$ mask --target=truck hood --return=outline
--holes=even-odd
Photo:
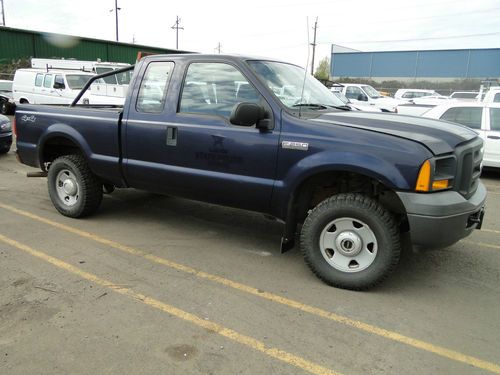
[[[381,97],[372,99],[373,101],[378,104],[385,104],[391,106],[396,106],[402,104],[408,103],[408,101],[403,99],[398,99],[387,97]]]
[[[418,117],[384,113],[350,112],[343,113],[328,113],[311,120],[312,121],[328,124],[346,126],[390,135],[414,141],[420,143],[426,147],[436,155],[452,152],[458,144],[468,141],[477,137],[476,133],[470,129],[464,126],[448,122]]]

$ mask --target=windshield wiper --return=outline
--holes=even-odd
[[[353,109],[347,105],[343,105],[341,106],[329,106],[337,109],[339,109],[349,111],[350,111]]]
[[[326,105],[313,103],[298,103],[300,104],[295,104],[291,107],[310,107],[316,109],[326,109],[328,108]]]

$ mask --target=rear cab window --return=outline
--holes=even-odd
[[[136,109],[138,112],[149,113],[160,113],[163,111],[165,103],[168,84],[174,66],[174,62],[151,62],[148,65],[140,86],[136,104]]]
[[[500,108],[490,108],[490,130],[495,131],[500,131]]]
[[[461,124],[473,129],[481,129],[483,107],[455,107],[451,108],[444,112],[440,119],[457,123]]]

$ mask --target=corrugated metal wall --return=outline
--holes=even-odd
[[[376,52],[331,53],[331,76],[336,77],[355,77],[359,78],[386,77],[429,78],[495,78],[500,77],[500,49],[465,49],[461,50],[410,51]]]
[[[7,63],[17,59],[34,57],[41,58],[71,58],[83,60],[95,60],[99,58],[103,61],[134,63],[139,51],[158,53],[182,53],[182,51],[133,44],[121,43],[96,39],[72,37],[59,34],[42,33],[26,30],[0,27],[0,63]]]

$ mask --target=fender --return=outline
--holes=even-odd
[[[38,157],[39,163],[42,169],[45,170],[45,166],[43,164],[43,156],[46,143],[51,139],[59,137],[68,139],[76,145],[85,156],[87,160],[91,160],[92,152],[87,142],[82,135],[78,132],[72,127],[62,123],[55,123],[57,124],[50,125],[41,135],[37,146],[38,150]]]
[[[275,216],[284,219],[288,216],[287,211],[290,203],[294,198],[295,193],[302,183],[310,177],[323,172],[332,172],[343,171],[352,172],[366,176],[375,180],[387,187],[396,190],[412,190],[418,171],[418,167],[426,158],[425,154],[421,155],[421,160],[416,160],[413,157],[412,168],[406,167],[406,174],[399,168],[397,164],[391,163],[373,154],[360,153],[359,151],[353,152],[327,150],[309,156],[301,160],[290,168],[284,179],[280,181],[276,181],[274,192],[273,206],[272,208]],[[410,168],[412,173],[408,173]]]

